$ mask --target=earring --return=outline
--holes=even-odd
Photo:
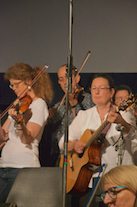
[[[31,86],[28,86],[28,90],[30,91],[31,90]]]
[[[110,100],[111,104],[112,103],[114,102],[112,97]]]

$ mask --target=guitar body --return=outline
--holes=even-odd
[[[88,186],[89,183],[93,173],[92,165],[100,166],[100,154],[101,146],[103,145],[99,145],[95,142],[93,142],[91,146],[86,149],[83,154],[79,157],[79,156],[76,152],[72,153],[68,153],[67,164],[67,187],[66,191],[67,193],[76,194],[82,194],[87,190]],[[80,140],[82,142],[86,143],[87,141],[92,135],[91,131],[88,129],[87,129],[82,136]],[[63,167],[64,157],[62,154],[60,162],[60,167]],[[72,164],[72,165],[70,164],[71,162]]]

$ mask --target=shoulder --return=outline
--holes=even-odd
[[[52,107],[55,108],[57,109],[57,113],[59,113],[63,114],[66,109],[65,100],[60,104],[60,102],[57,103]]]
[[[31,109],[36,109],[37,108],[41,109],[46,108],[47,110],[48,106],[47,108],[47,104],[42,98],[38,98],[38,99],[32,102],[30,106]]]
[[[53,107],[53,108],[57,108],[60,102],[58,102],[54,104]]]
[[[91,94],[84,91],[83,91],[81,95],[81,97],[79,97],[79,103],[81,103],[81,105],[85,108],[83,109],[87,109],[94,106],[94,103],[92,101]]]
[[[123,111],[121,110],[118,112],[123,116],[134,116],[134,110],[132,109],[128,109]]]
[[[82,94],[84,97],[91,98],[91,94],[86,92],[82,92],[84,93]]]
[[[96,106],[94,106],[90,108],[85,110],[80,110],[78,113],[79,116],[87,116],[91,115],[96,112]]]
[[[81,91],[83,92],[79,95],[83,96],[84,99],[91,99],[91,94],[84,91]]]
[[[41,127],[43,124],[47,119],[49,114],[47,105],[45,101],[43,99],[39,98],[37,100],[33,101],[29,108],[31,109],[32,115],[30,119],[28,120],[31,122],[33,122],[39,124]]]
[[[32,105],[42,104],[46,104],[46,102],[41,98],[40,98],[36,99],[36,100],[32,102]]]

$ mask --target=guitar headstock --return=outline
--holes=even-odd
[[[137,97],[133,96],[135,95],[131,93],[130,94],[127,99],[126,99],[119,104],[121,105],[119,105],[117,110],[120,111],[120,110],[124,111],[128,108],[130,108],[130,109],[135,107],[137,101]]]

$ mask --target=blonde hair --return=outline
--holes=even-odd
[[[38,75],[42,68],[37,66],[33,68],[29,65],[24,63],[16,63],[10,67],[6,72],[4,76],[5,80],[15,79],[16,80],[21,80],[25,83],[27,83],[27,81],[32,80]],[[52,101],[54,95],[53,90],[53,85],[48,73],[44,71],[45,72],[41,75],[39,77],[35,83],[31,86],[34,91],[35,95],[40,98],[41,98],[47,102],[47,104],[50,104]]]
[[[124,185],[125,187],[136,195],[137,191],[137,166],[133,165],[120,165],[122,166],[118,166],[112,169],[103,176],[101,183],[102,188],[104,188],[104,185],[107,184],[113,184],[117,186],[119,186]]]

